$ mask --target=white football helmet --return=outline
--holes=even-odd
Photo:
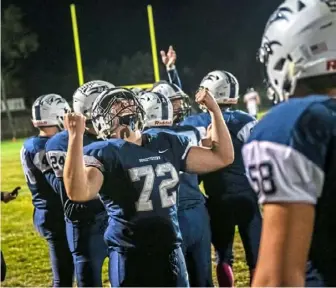
[[[80,113],[84,115],[85,115],[86,119],[89,120],[91,119],[91,112],[92,106],[96,98],[104,91],[115,87],[114,85],[108,82],[99,80],[96,80],[85,83],[77,89],[73,95],[73,106],[74,112]]]
[[[71,111],[71,109],[69,105],[65,99],[59,95],[55,94],[48,94],[40,96],[36,99],[32,106],[32,122],[35,127],[40,127],[55,126],[59,127],[59,129],[63,130],[64,126],[63,127],[64,119],[64,114]]]
[[[218,104],[237,104],[239,96],[239,84],[236,78],[230,73],[226,71],[221,71],[217,70],[209,73],[204,77],[200,84],[200,88],[206,89],[213,95],[215,99]]]
[[[271,16],[266,25],[260,49],[258,53],[259,61],[265,65],[265,76],[267,81],[274,89],[277,95],[279,101],[283,101],[294,92],[298,80],[300,79],[334,73],[336,72],[336,0],[285,0]]]
[[[173,126],[173,106],[169,98],[162,94],[157,92],[148,92],[143,94],[139,99],[145,113],[144,120],[144,127],[165,126]]]
[[[187,94],[180,88],[175,84],[169,83],[166,81],[159,81],[153,85],[152,92],[156,92],[161,94],[165,96],[173,103],[173,107],[174,123],[178,123],[182,121],[191,114],[191,106],[189,98]],[[177,101],[177,104],[174,103],[173,102]]]
[[[139,97],[145,93],[146,93],[146,90],[143,89],[139,87],[135,87],[131,89],[132,92],[138,97]]]

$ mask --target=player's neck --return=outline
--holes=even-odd
[[[130,136],[126,138],[124,138],[124,140],[135,144],[141,146],[142,144],[142,136],[140,131],[139,130],[135,130],[137,131],[130,133]]]
[[[59,130],[57,127],[43,127],[45,128],[40,128],[39,135],[41,137],[51,137],[60,131]]]

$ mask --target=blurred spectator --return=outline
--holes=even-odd
[[[243,98],[244,102],[245,104],[246,102],[246,107],[249,114],[250,115],[256,118],[257,118],[258,111],[258,107],[260,104],[260,98],[258,92],[255,91],[254,88],[250,87],[252,88],[248,88],[246,93]]]

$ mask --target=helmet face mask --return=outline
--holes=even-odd
[[[189,97],[185,95],[180,95],[182,96],[178,96],[170,98],[171,101],[173,106],[174,123],[179,123],[183,121],[186,117],[190,116],[191,112],[191,107]]]
[[[51,127],[55,126],[62,130],[64,129],[64,115],[72,110],[66,100],[59,95],[55,94],[47,94],[41,96],[36,99],[32,106],[32,122],[34,126],[38,128],[47,127]]]
[[[134,93],[128,89],[120,88],[113,88],[103,92],[94,102],[92,110],[92,122],[95,130],[99,137],[104,139],[115,138],[123,138],[121,131],[132,131],[141,130],[144,116],[144,111],[139,101]]]

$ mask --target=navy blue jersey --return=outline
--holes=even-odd
[[[262,118],[260,122],[254,129],[247,143],[243,149],[244,162],[249,174],[249,179],[254,189],[259,195],[260,203],[277,202],[302,202],[316,205],[316,218],[310,256],[314,267],[318,269],[326,282],[326,286],[336,286],[336,277],[335,273],[336,261],[336,215],[335,211],[336,203],[336,100],[326,96],[312,96],[303,98],[294,98],[276,106]]]
[[[21,161],[26,181],[29,188],[32,194],[32,202],[35,208],[48,210],[49,211],[61,212],[63,211],[60,199],[53,189],[46,180],[43,174],[44,173],[51,169],[46,158],[45,145],[49,138],[47,137],[34,136],[30,138],[25,141],[21,150]]]
[[[178,197],[178,207],[179,211],[192,208],[205,203],[205,199],[199,188],[198,182],[198,178],[196,174],[191,174],[183,172],[180,172],[180,187]],[[152,135],[162,132],[170,133],[174,135],[183,135],[189,138],[191,145],[195,146],[199,146],[201,139],[200,132],[195,128],[191,126],[174,126],[170,127],[163,127],[151,128],[144,131],[144,133]]]
[[[63,173],[66,155],[68,147],[68,131],[65,130],[51,137],[46,144],[46,150],[47,160],[52,169],[47,173],[45,175],[48,181],[53,187],[54,191],[58,193],[62,199],[62,203],[64,207],[65,214],[69,219],[74,221],[87,219],[93,217],[93,215],[101,213],[104,209],[103,205],[100,199],[96,199],[83,203],[77,203],[72,201],[68,199],[63,181]],[[84,141],[83,145],[85,146],[98,140],[94,135],[85,132],[83,140]]]
[[[181,243],[181,235],[178,224],[176,203],[177,191],[179,184],[179,178],[178,171],[185,169],[185,160],[190,147],[188,138],[180,136],[175,136],[162,132],[155,135],[143,134],[143,142],[141,146],[119,139],[94,143],[84,148],[86,166],[96,166],[104,175],[103,187],[107,189],[101,189],[100,194],[109,216],[109,225],[105,234],[105,238],[110,248],[119,251],[135,248],[150,249],[159,249],[175,247]]]
[[[244,112],[239,110],[235,110],[233,111],[228,109],[223,111],[223,116],[230,133],[234,148],[235,158],[232,164],[215,172],[204,175],[201,177],[204,182],[204,187],[208,196],[214,198],[221,198],[223,195],[241,193],[253,193],[246,177],[244,165],[241,152],[242,147],[245,141],[247,141],[251,131],[256,123],[256,119]],[[206,129],[211,123],[211,117],[209,113],[202,113],[190,116],[181,123],[181,125],[191,125],[198,128],[201,132],[205,133]]]

